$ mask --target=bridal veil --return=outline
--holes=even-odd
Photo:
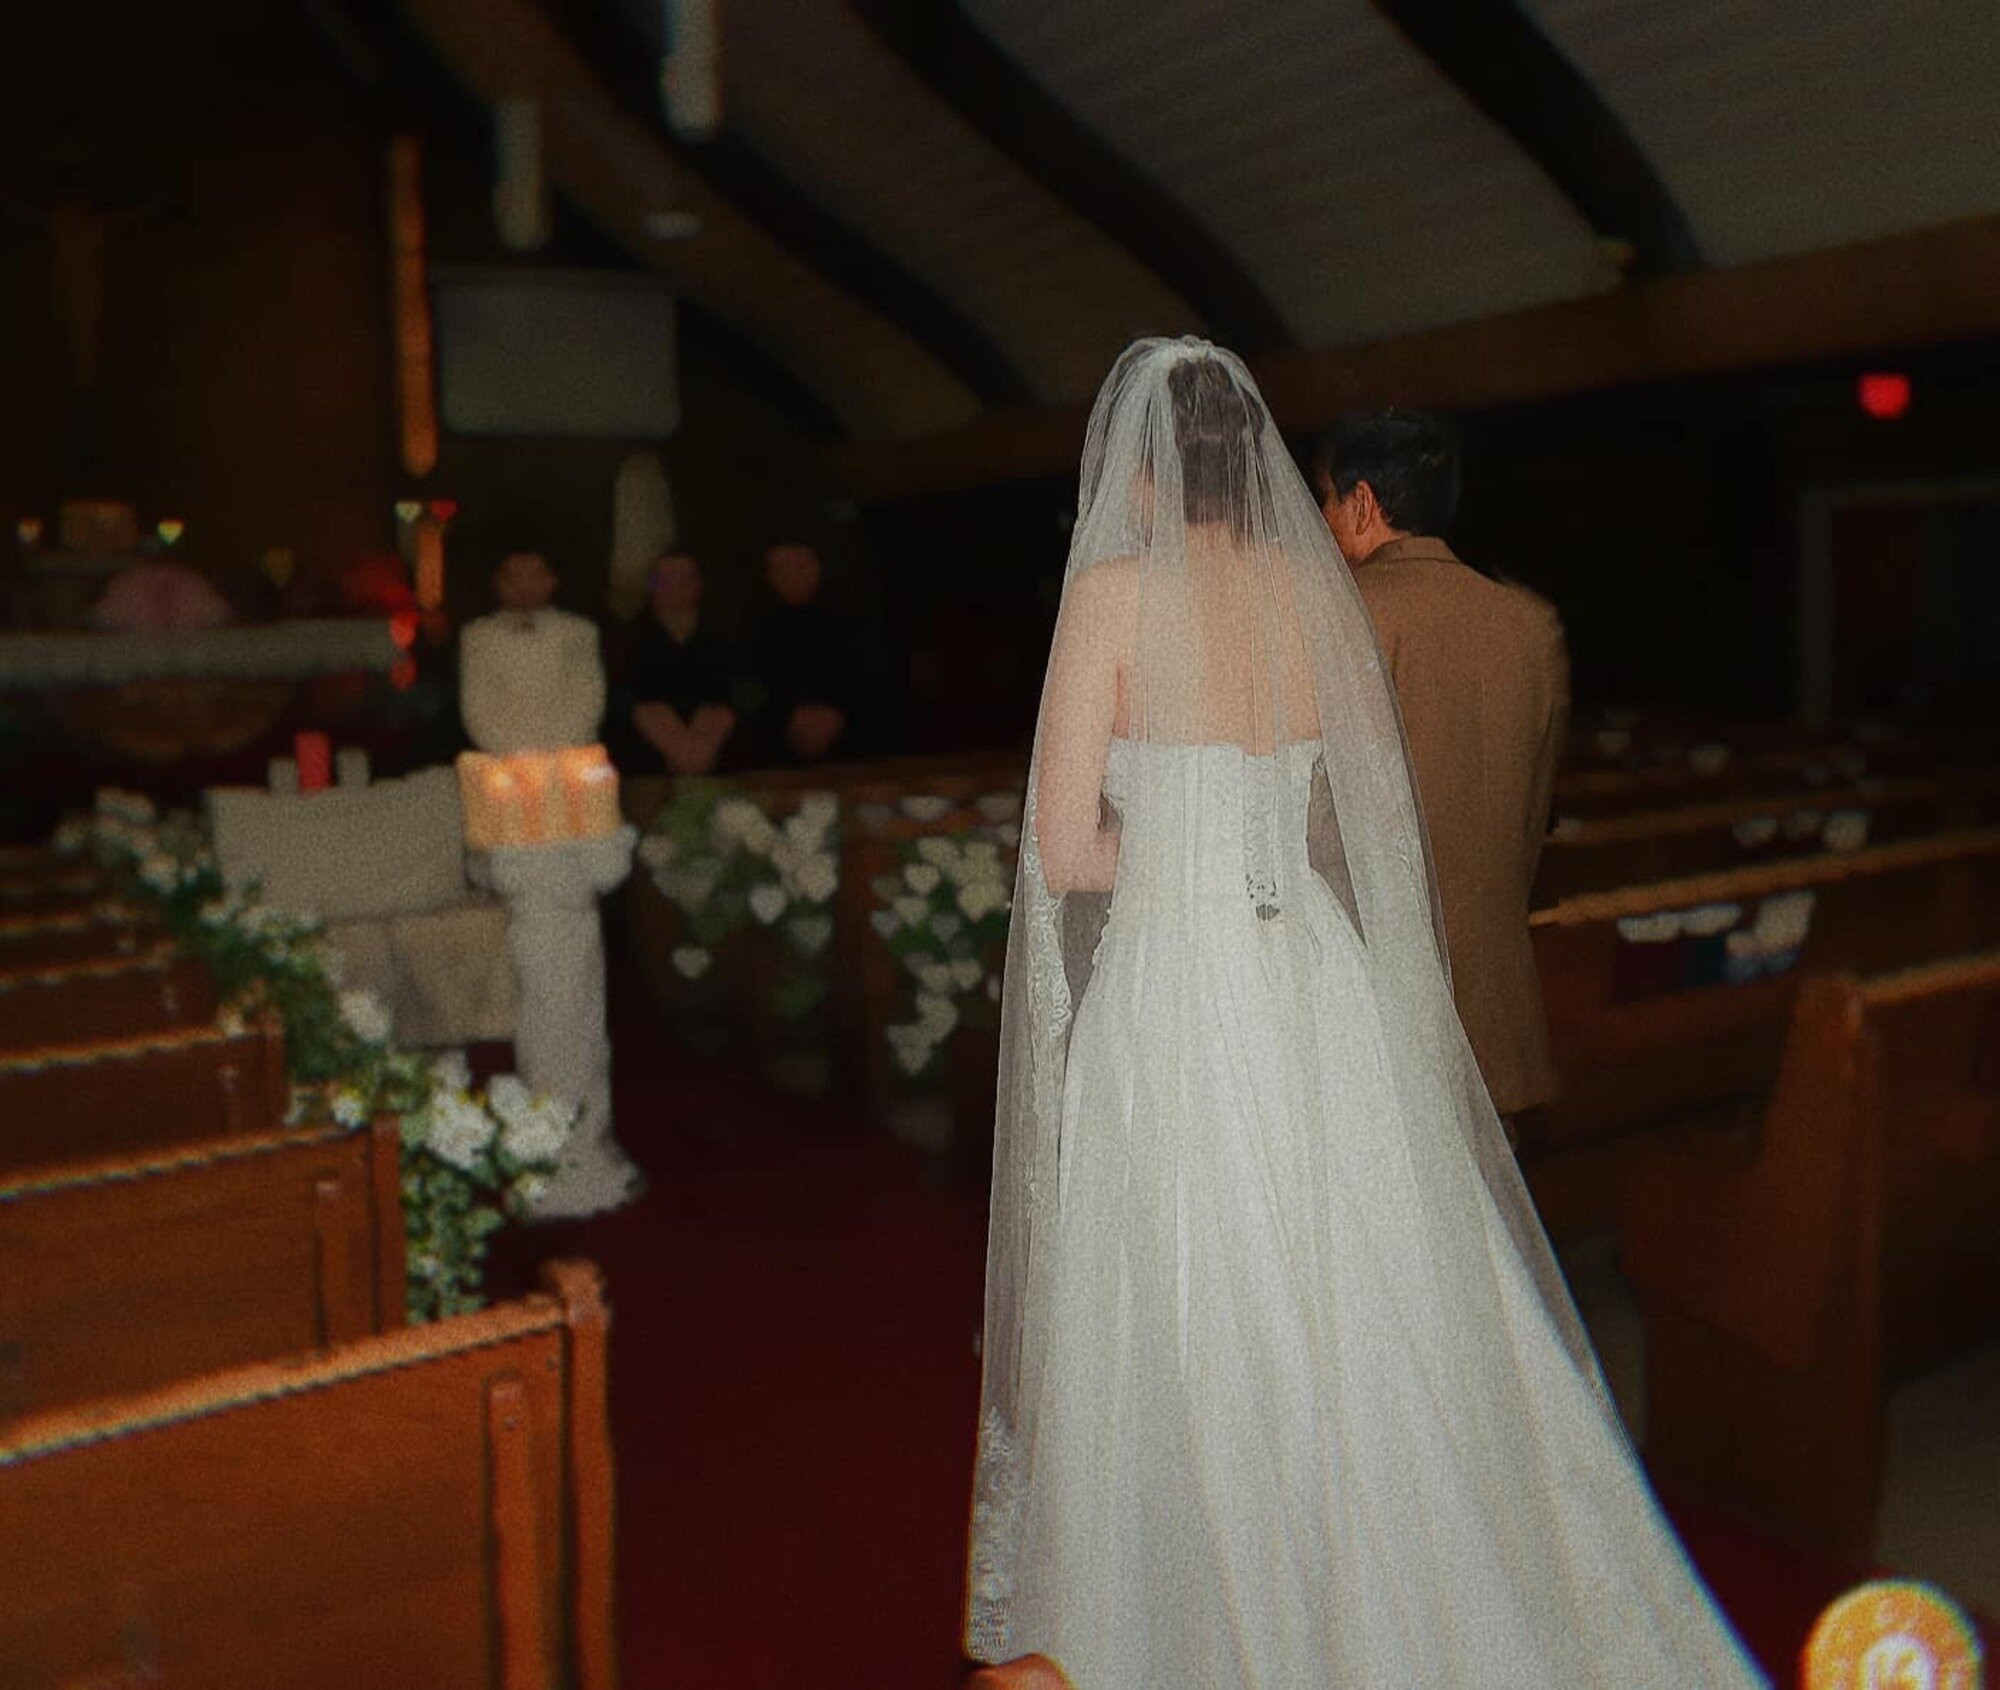
[[[1051,792],[1102,788],[1104,755],[1062,733],[1062,688],[1111,672],[1091,643],[1118,640],[1117,733],[1142,744],[1224,748],[1251,773],[1206,797],[1198,781],[1176,802],[1237,804],[1242,863],[1202,871],[1229,884],[1185,887],[1187,898],[1244,897],[1259,917],[1280,918],[1271,869],[1296,842],[1273,837],[1295,815],[1257,774],[1314,742],[1310,858],[1358,933],[1384,1037],[1403,1168],[1382,1183],[1408,1211],[1394,1218],[1421,1237],[1419,1280],[1402,1288],[1427,1390],[1448,1427],[1476,1415],[1494,1435],[1461,1440],[1474,1494],[1494,1497],[1493,1528],[1525,1569],[1566,1554],[1551,1495],[1559,1476],[1509,1471],[1504,1452],[1537,1449],[1535,1400],[1501,1281],[1525,1268],[1561,1345],[1620,1439],[1616,1413],[1456,1017],[1424,827],[1392,687],[1356,586],[1251,377],[1238,358],[1203,341],[1148,339],[1127,349],[1106,379],[1089,419],[1075,524],[1028,787],[1004,990],[967,1628],[968,1653],[992,1661],[1034,1645],[1015,1630],[1024,1481],[1034,1461],[1050,1308],[1050,1230],[1056,1214],[1069,1037],[1105,923],[1109,877],[1086,872],[1094,852],[1115,851],[1116,815],[1093,840],[1058,837],[1043,815]],[[1312,1006],[1274,981],[1267,1012],[1277,1023],[1259,1050],[1293,1049],[1313,1039]],[[1162,1014],[1188,1015],[1187,995],[1161,990]]]

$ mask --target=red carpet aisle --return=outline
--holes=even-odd
[[[744,1690],[825,1684],[878,1690],[949,1690],[959,1671],[957,1639],[978,1363],[972,1346],[981,1304],[985,1219],[977,1197],[927,1189],[919,1161],[835,1111],[791,1100],[747,1078],[681,1057],[650,1022],[641,992],[614,971],[612,995],[618,1135],[653,1178],[653,1192],[631,1211],[584,1225],[509,1235],[497,1272],[504,1289],[519,1286],[544,1254],[586,1253],[604,1264],[613,1298],[612,1419],[618,1466],[620,1627],[626,1690]],[[1859,1574],[1784,1553],[1712,1511],[1676,1502],[1675,1517],[1696,1561],[1777,1683],[1792,1684],[1798,1650],[1818,1610]]]
[[[626,1690],[714,1690],[843,1681],[841,1662],[879,1660],[884,1685],[946,1688],[954,1683],[979,1362],[973,1350],[983,1286],[984,1201],[927,1189],[918,1159],[839,1114],[679,1055],[652,1022],[642,994],[613,967],[614,1105],[620,1141],[648,1169],[653,1191],[631,1210],[588,1224],[510,1234],[500,1272],[519,1285],[543,1254],[584,1253],[603,1263],[612,1296],[612,1428],[618,1467],[620,1626]]]

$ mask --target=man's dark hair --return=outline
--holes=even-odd
[[[1425,410],[1398,408],[1343,416],[1318,442],[1312,460],[1314,486],[1323,498],[1329,488],[1344,498],[1363,480],[1369,484],[1388,524],[1407,533],[1444,536],[1455,518],[1462,485],[1458,430],[1448,418]]]

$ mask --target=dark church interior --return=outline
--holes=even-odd
[[[1077,477],[1100,382],[1143,336],[1238,356],[1381,649],[1436,860],[1430,890],[1482,1103],[1567,1284],[1647,1492],[1759,1683],[1973,1687],[2000,1631],[2000,9],[1694,0],[1067,0],[105,0],[14,9],[0,30],[0,372],[0,1514],[0,1683],[68,1690],[147,1685],[1026,1687],[1285,1683],[1250,1648],[1105,1671],[1071,1600],[980,1651],[981,1397],[996,1371],[988,1228],[1010,1169],[1011,1061],[1039,866],[1037,729],[1091,504]],[[1455,842],[1472,797],[1432,784],[1519,678],[1486,614],[1393,632],[1389,571],[1424,568],[1471,606],[1535,605],[1556,642],[1511,835]],[[1488,1049],[1469,905],[1498,895],[1535,1082]],[[1448,497],[1412,516],[1394,443],[1421,437]],[[1557,1682],[1496,1661],[1454,1683]]]

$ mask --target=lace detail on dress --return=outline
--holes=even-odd
[[[990,1408],[982,1418],[979,1432],[971,1529],[969,1593],[966,1648],[972,1659],[995,1663],[1011,1658],[1010,1634],[1021,1503],[1016,1451],[1008,1423],[998,1408]]]
[[[1246,894],[1259,921],[1269,922],[1282,915],[1277,868],[1276,832],[1279,812],[1280,756],[1246,758],[1243,765],[1243,811],[1242,818]]]
[[[1021,846],[1020,898],[1015,917],[1029,923],[1025,949],[1029,971],[1030,1079],[1037,1119],[1052,1120],[1060,1095],[1060,1056],[1072,1009],[1071,989],[1063,958],[1060,928],[1060,901],[1045,889],[1035,831],[1037,806],[1032,786],[1024,801]],[[1038,1213],[1040,1196],[1039,1157],[1030,1157],[1024,1180],[1024,1209],[1031,1223]]]

